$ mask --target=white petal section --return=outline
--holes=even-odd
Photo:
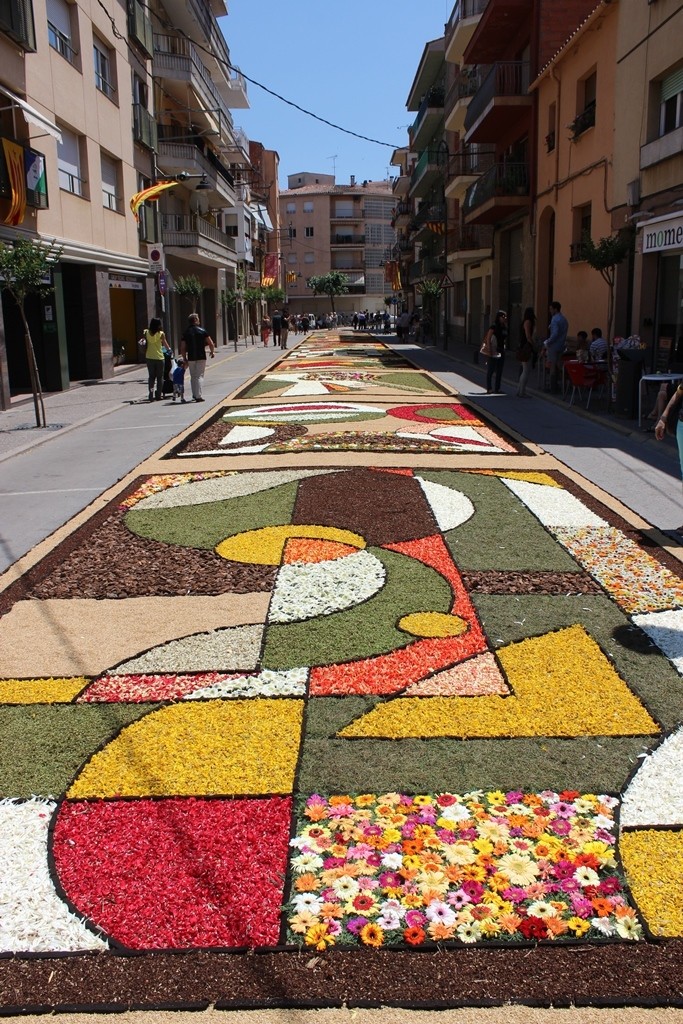
[[[48,870],[48,826],[57,803],[33,798],[24,802],[0,800],[0,952],[66,952],[107,949],[107,943],[89,930],[58,896]]]
[[[264,626],[259,624],[226,628],[178,639],[154,648],[139,656],[122,663],[111,670],[111,674],[164,673],[181,673],[199,671],[230,672],[255,669],[257,665]]]
[[[473,427],[448,427],[426,432],[406,431],[398,431],[397,436],[401,438],[423,440],[431,440],[438,443],[451,445],[454,451],[475,451],[502,452],[503,449],[495,445],[491,441],[481,436]]]
[[[207,455],[226,454],[230,455],[243,454],[257,454],[266,450],[270,447],[270,443],[259,445],[247,445],[240,447],[231,447],[228,449],[215,448],[215,449],[177,453],[174,457],[185,458],[197,458],[198,456]]]
[[[678,609],[640,614],[633,617],[633,621],[642,628],[657,646],[672,662],[679,673],[683,676],[683,610]]]
[[[145,498],[135,504],[134,509],[161,509],[199,504],[252,494],[294,481],[338,471],[333,469],[303,469],[301,470],[280,470],[237,474],[194,481],[160,491]]]
[[[573,529],[596,526],[607,526],[606,522],[591,511],[576,497],[564,489],[515,479],[503,478],[505,484],[530,510],[546,527],[551,528],[559,526]]]
[[[309,564],[295,563],[283,565],[279,570],[268,615],[269,621],[279,623],[298,621],[321,615],[329,614],[357,605],[379,591],[385,582],[386,572],[383,563],[370,552],[363,550],[332,561]]]
[[[263,670],[256,675],[224,680],[193,692],[184,699],[263,697],[292,697],[305,696],[309,673],[307,666],[288,670],[279,671],[273,670]]]
[[[620,819],[621,826],[670,825],[683,826],[683,728],[666,738],[644,761],[629,785],[623,797]]]
[[[304,395],[327,394],[328,390],[325,384],[320,381],[300,381],[288,388],[282,393],[286,397],[292,397],[298,395]]]
[[[470,519],[474,513],[474,507],[470,499],[460,491],[424,479],[417,475],[416,476],[428,503],[435,517],[440,530],[444,531],[452,529],[461,525]]]
[[[242,444],[250,441],[259,440],[271,436],[275,433],[274,429],[263,427],[237,425],[232,427],[220,442],[221,445],[229,445]]]
[[[247,418],[265,423],[271,421],[281,422],[334,421],[347,419],[350,414],[364,413],[377,414],[385,414],[385,409],[358,403],[334,402],[329,404],[324,402],[310,403],[296,403],[242,408],[223,416],[224,420]]]

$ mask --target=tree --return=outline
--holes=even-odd
[[[220,292],[220,300],[221,304],[228,312],[229,333],[231,333],[230,328],[233,328],[235,337],[234,342],[235,352],[237,349],[239,335],[237,319],[237,309],[240,298],[239,292],[234,289],[225,289]]]
[[[262,289],[262,295],[266,302],[272,304],[279,304],[285,302],[285,291],[280,286],[272,285]]]
[[[313,291],[315,295],[324,294],[329,296],[332,309],[335,313],[334,296],[348,293],[348,279],[345,274],[339,271],[331,271],[324,275],[315,275],[308,279],[307,286]]]
[[[196,275],[186,275],[175,278],[175,291],[180,297],[189,299],[193,306],[192,311],[194,313],[198,312],[198,308],[203,292],[203,287],[199,279]]]
[[[438,326],[440,300],[444,290],[443,281],[431,278],[423,281],[417,288],[421,294],[433,327]],[[435,338],[439,336],[438,328],[435,334]]]
[[[632,238],[630,233],[620,232],[614,235],[600,238],[599,242],[595,243],[587,234],[581,242],[581,253],[588,264],[599,272],[608,286],[607,340],[611,343],[614,314],[614,295],[616,279],[616,267],[624,261],[632,246]]]
[[[243,295],[247,310],[248,325],[251,338],[253,345],[254,339],[256,314],[257,308],[261,301],[262,297],[262,291],[260,287],[254,288],[246,288]]]
[[[43,296],[53,290],[51,279],[52,271],[61,258],[62,249],[53,241],[48,244],[36,241],[20,240],[12,244],[0,244],[0,267],[1,287],[11,295],[18,307],[23,325],[26,354],[30,375],[37,427],[46,426],[46,418],[40,379],[33,343],[25,310],[25,301],[28,294],[33,293]]]

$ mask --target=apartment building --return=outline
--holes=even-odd
[[[384,298],[392,295],[392,284],[385,280],[385,263],[390,256],[397,237],[392,222],[394,203],[391,181],[364,181],[358,184],[353,177],[348,185],[337,185],[333,175],[304,172],[288,176],[288,188],[280,193],[280,232],[279,253],[284,269],[288,305],[293,312],[325,313],[329,311],[329,298],[315,296],[307,284],[308,279],[338,270],[344,273],[348,283],[348,292],[334,301],[338,312],[367,309],[371,312],[385,310]]]
[[[109,8],[98,3],[71,4],[63,0],[8,0],[0,14],[0,131],[0,240],[56,240],[63,252],[54,274],[54,290],[46,299],[28,298],[28,313],[43,388],[58,391],[76,380],[109,377],[122,350],[129,361],[139,359],[136,341],[151,315],[161,314],[172,339],[180,329],[184,311],[173,293],[173,280],[183,274],[196,274],[205,286],[202,314],[221,339],[220,291],[235,274],[240,259],[249,262],[250,236],[258,215],[252,207],[248,186],[238,186],[239,170],[249,164],[248,140],[233,124],[230,108],[247,105],[244,81],[229,68],[229,52],[216,18],[227,13],[221,0],[173,0],[148,6],[136,0],[118,0]],[[12,300],[3,294],[0,330],[0,406],[6,407],[11,395],[31,389],[21,324]],[[185,179],[155,204],[143,205],[138,225],[129,208],[130,197],[161,178],[181,173]],[[166,268],[161,280],[155,271]]]

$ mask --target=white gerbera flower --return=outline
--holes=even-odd
[[[599,917],[595,917],[590,920],[591,926],[605,936],[613,936],[615,932],[615,927],[610,918],[606,917],[601,918]]]
[[[333,881],[332,888],[340,901],[346,901],[351,900],[359,893],[359,885],[355,879],[348,875],[343,875]]]
[[[322,901],[313,893],[308,892],[297,894],[293,897],[292,902],[297,913],[305,912],[315,916],[319,915],[322,905]]]
[[[470,813],[465,805],[458,803],[456,803],[441,809],[440,814],[440,818],[448,822],[458,822],[466,819],[470,817]]]
[[[380,860],[383,867],[392,870],[397,870],[402,866],[403,858],[400,853],[385,853]]]
[[[480,924],[476,921],[462,924],[458,927],[456,932],[457,936],[462,942],[470,944],[479,940],[482,934]]]
[[[538,900],[531,903],[528,908],[529,915],[532,915],[541,919],[557,916],[557,910],[549,902]]]
[[[388,908],[385,908],[376,920],[376,924],[383,929],[388,931],[399,929],[401,926],[401,918],[396,912]]]
[[[595,886],[599,884],[600,880],[599,876],[596,871],[586,866],[581,866],[575,870],[573,877],[582,887],[591,886]]]
[[[304,852],[293,858],[291,862],[293,871],[298,874],[303,874],[310,871],[315,871],[323,866],[323,861],[321,857],[311,852]]]
[[[627,917],[619,920],[616,924],[616,930],[618,935],[622,938],[630,940],[636,940],[642,937],[642,928],[635,918]]]
[[[456,915],[452,907],[440,900],[433,900],[427,907],[425,911],[426,916],[430,922],[438,922],[448,927],[454,923]]]

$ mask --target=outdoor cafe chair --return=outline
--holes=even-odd
[[[602,393],[608,379],[606,370],[589,364],[571,361],[566,363],[564,368],[572,389],[569,404],[573,404],[576,392],[587,391],[586,409],[588,409],[593,391],[596,387],[600,388]]]

